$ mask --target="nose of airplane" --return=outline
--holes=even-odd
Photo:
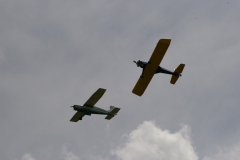
[[[138,67],[142,65],[142,63],[139,59],[137,62],[137,65]]]
[[[71,106],[69,107],[72,108],[75,110],[75,105]]]
[[[141,63],[139,59],[137,62],[135,61],[132,62],[136,63],[137,67],[139,67]]]

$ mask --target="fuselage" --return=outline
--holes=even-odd
[[[95,106],[91,107],[76,105],[73,106],[74,110],[84,113],[85,115],[98,114],[108,115],[109,113],[109,111],[105,110]]]
[[[173,75],[175,75],[182,76],[177,73],[174,73],[174,72],[164,68],[160,66],[159,65],[155,73],[155,74],[160,73],[168,74]],[[139,60],[136,64],[138,65],[136,66],[143,68],[143,73],[145,68],[148,64],[149,63],[142,61]]]

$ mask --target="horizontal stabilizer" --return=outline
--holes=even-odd
[[[120,108],[115,108],[117,107],[110,106],[111,110],[112,109],[109,114],[104,118],[108,120],[109,120],[115,116],[116,114],[117,116],[118,111],[119,113]]]
[[[108,120],[109,120],[115,116],[113,115],[108,115],[104,118]]]
[[[180,76],[173,75],[170,82],[171,84],[175,84],[179,77]]]
[[[174,71],[174,73],[180,73],[178,74],[182,73],[183,70],[185,66],[185,64],[180,64]]]
[[[183,70],[185,66],[185,64],[180,64],[174,71],[175,74],[177,73],[179,75],[173,75],[172,76],[170,83],[173,84],[175,84],[179,77],[180,77]]]

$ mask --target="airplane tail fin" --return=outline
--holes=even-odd
[[[185,64],[180,64],[174,71],[175,75],[172,75],[171,81],[170,82],[171,84],[175,84],[179,77],[180,77],[183,70],[185,66]]]
[[[110,106],[109,114],[105,117],[105,119],[110,120],[112,118],[116,115],[117,115],[117,114],[119,111],[121,109],[113,106]]]

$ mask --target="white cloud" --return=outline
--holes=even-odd
[[[207,157],[206,157],[202,160],[239,160],[240,158],[240,143],[237,143],[239,144],[233,146],[229,148],[223,148],[219,149],[218,153],[217,153],[214,155]]]
[[[68,151],[68,150],[67,146],[63,145],[62,150],[62,159],[67,160],[79,160],[81,159],[72,152]]]
[[[111,151],[112,155],[119,159],[128,160],[164,160],[198,160],[199,158],[192,145],[190,137],[191,131],[189,126],[185,125],[178,131],[172,134],[169,130],[164,130],[155,125],[153,121],[146,121],[137,128],[137,129],[132,131],[127,137],[127,141],[123,146]],[[209,156],[205,156],[202,160],[240,160],[240,142],[230,147],[220,148],[217,153],[213,153],[213,154]],[[70,151],[67,145],[63,145],[60,154],[60,159],[67,160],[80,160],[79,156],[77,156],[74,152]],[[84,155],[85,159],[98,160],[108,160],[114,158],[109,155],[105,157],[101,155]],[[32,154],[28,153],[23,156],[21,160],[37,160],[30,155]]]
[[[28,153],[26,154],[22,157],[22,160],[35,160],[37,159],[33,158],[31,154]]]
[[[190,128],[187,126],[183,126],[182,129],[175,133],[171,133],[167,130],[163,130],[155,125],[154,122],[146,121],[128,135],[128,140],[124,146],[112,151],[112,154],[117,156],[118,158],[126,160],[141,159],[141,160],[145,159],[152,160],[158,159],[167,160],[171,159],[172,160],[197,160],[198,158],[191,143],[190,136]]]

